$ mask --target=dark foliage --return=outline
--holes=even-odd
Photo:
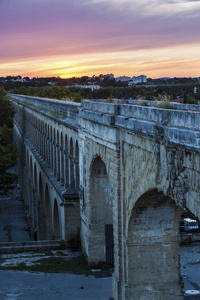
[[[0,87],[0,194],[6,194],[11,187],[12,189],[12,185],[18,176],[12,172],[12,168],[16,165],[17,157],[17,153],[14,144],[12,140],[12,132],[13,122],[14,110],[7,96],[5,91]]]

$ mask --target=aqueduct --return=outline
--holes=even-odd
[[[37,229],[37,239],[59,239],[64,241],[67,247],[76,246],[80,238],[82,249],[90,263],[97,263],[101,261],[114,262],[113,285],[113,299],[183,299],[183,289],[179,268],[179,222],[181,213],[186,207],[196,216],[200,218],[200,107],[175,104],[172,110],[158,108],[148,101],[144,103],[134,100],[90,101],[85,100],[78,104],[54,100],[14,95],[10,96],[16,111],[14,133],[20,156],[19,165],[20,186],[27,208],[33,236]]]

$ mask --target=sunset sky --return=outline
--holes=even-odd
[[[121,75],[136,76],[143,74],[153,78],[168,76],[173,77],[196,77],[200,75],[200,1],[194,0],[100,0],[0,0],[0,76],[17,75],[33,77],[52,76],[70,77],[88,75],[88,76],[111,73],[116,77]]]

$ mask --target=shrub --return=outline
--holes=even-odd
[[[159,101],[158,103],[157,101],[156,107],[166,109],[173,109],[173,106],[169,103],[171,102],[163,101]]]

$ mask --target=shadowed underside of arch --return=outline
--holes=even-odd
[[[110,190],[110,186],[105,164],[100,157],[96,157],[93,162],[91,169],[90,177],[89,194],[89,221],[90,225],[89,236],[88,258],[89,262],[94,262],[105,261],[109,263],[113,263],[113,230],[112,199],[112,195]]]
[[[158,299],[162,296],[162,300],[172,299],[182,299],[182,287],[179,268],[179,224],[181,209],[176,205],[174,201],[167,197],[161,192],[154,190],[143,194],[138,200],[132,212],[132,215],[129,221],[128,236],[126,243],[126,283],[127,285],[125,289],[126,299],[135,299],[144,299],[141,297],[148,297],[146,299]]]
[[[55,198],[54,203],[54,238],[55,240],[59,240],[60,238],[60,226],[59,213],[58,208],[57,201]]]

